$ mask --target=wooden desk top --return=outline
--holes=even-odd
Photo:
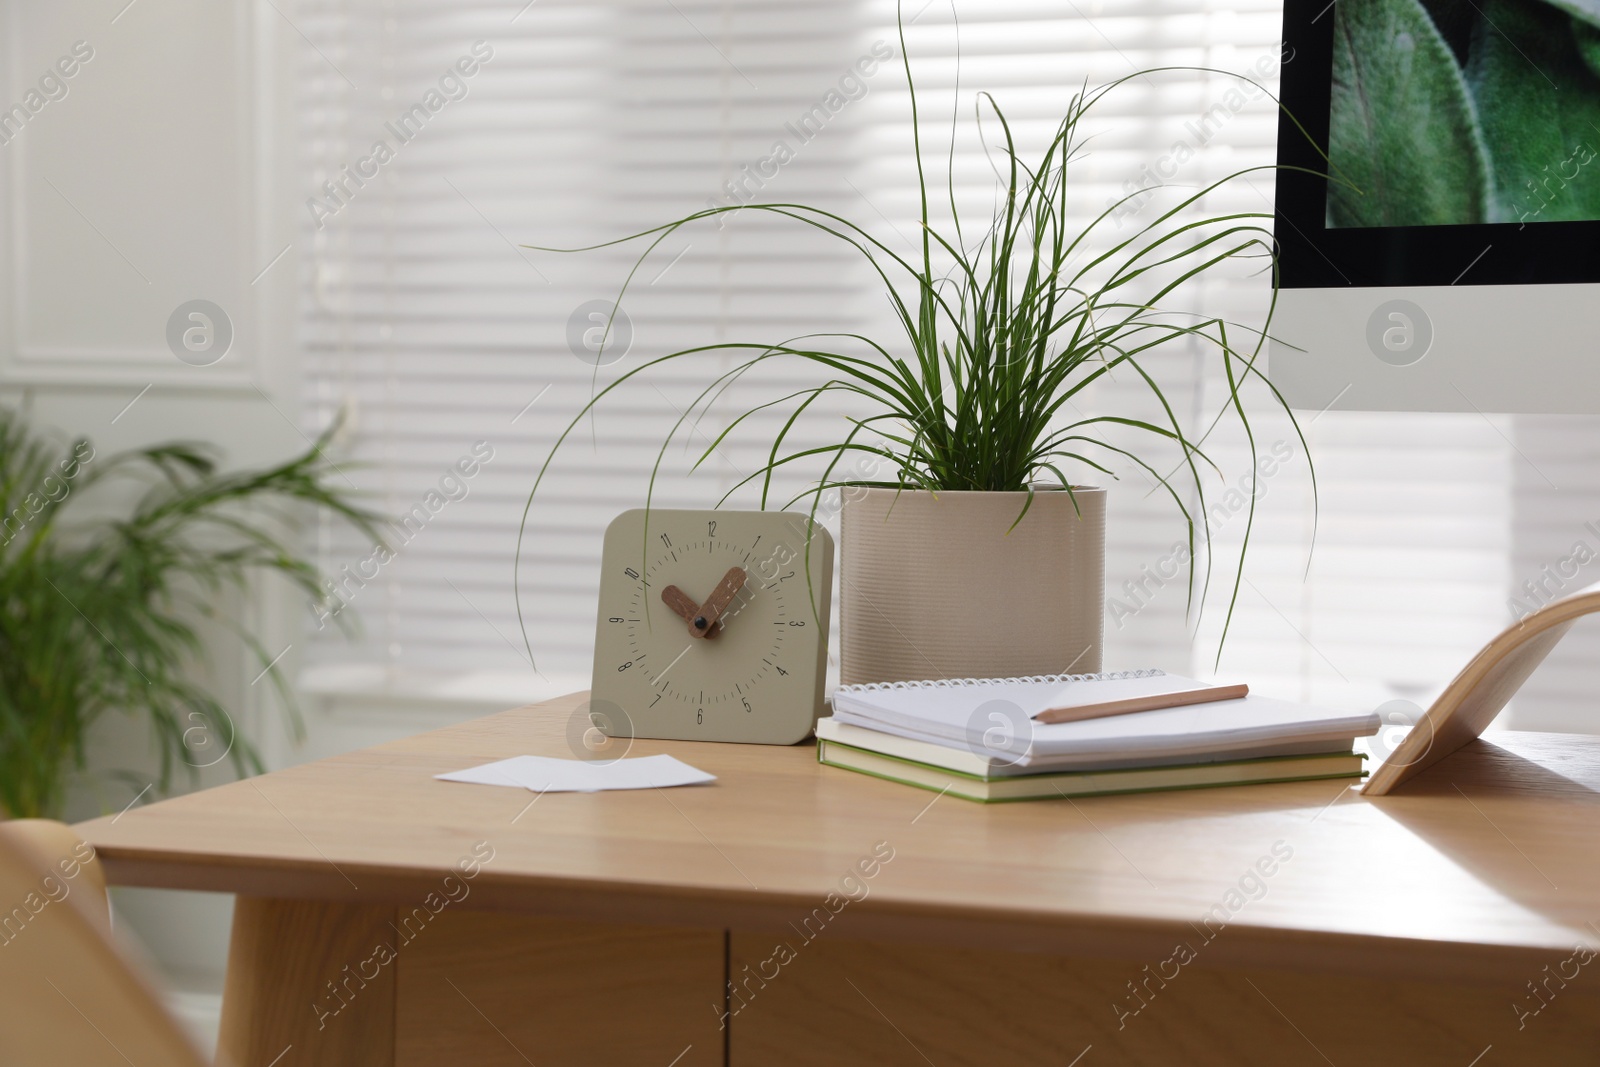
[[[548,794],[434,781],[432,775],[518,754],[570,756],[565,736],[580,694],[86,822],[77,828],[98,849],[113,883],[277,896],[418,904],[479,841],[495,852],[459,905],[611,922],[785,930],[855,885],[841,881],[883,841],[894,853],[829,925],[843,936],[1157,961],[1200,936],[1204,963],[1504,980],[1508,967],[1531,973],[1577,943],[1600,940],[1600,737],[1504,733],[1472,744],[1388,797],[1365,799],[1343,782],[1316,782],[984,806],[816,764],[813,749],[638,741],[632,755],[668,752],[719,777],[708,786],[598,794]]]

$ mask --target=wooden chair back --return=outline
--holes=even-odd
[[[100,868],[91,848],[64,826],[27,820],[0,824],[0,1063],[10,1067],[126,1067],[128,1063],[184,1067],[204,1067],[205,1059],[160,1002],[159,996],[111,939]]]

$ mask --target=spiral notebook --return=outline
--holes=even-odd
[[[1344,712],[1252,695],[1238,698],[1069,722],[1037,722],[1033,716],[1065,699],[1108,702],[1204,687],[1204,683],[1154,669],[1090,675],[1070,674],[994,679],[952,679],[842,686],[833,693],[834,718],[846,724],[966,750],[1021,767],[1083,758],[1141,760],[1249,751],[1267,746],[1353,743],[1354,738],[1375,733],[1380,723],[1376,714]]]

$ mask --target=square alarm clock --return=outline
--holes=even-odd
[[[789,512],[649,509],[626,510],[605,531],[591,694],[593,708],[613,707],[593,721],[610,736],[794,745],[807,737],[823,711],[834,549],[831,534],[806,516]]]

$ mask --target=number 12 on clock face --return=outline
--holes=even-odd
[[[808,736],[823,708],[834,548],[829,532],[798,513],[753,511],[637,509],[621,513],[607,528],[604,540],[591,699],[594,709],[612,708],[609,715],[595,717],[602,730],[636,737],[793,745]]]

